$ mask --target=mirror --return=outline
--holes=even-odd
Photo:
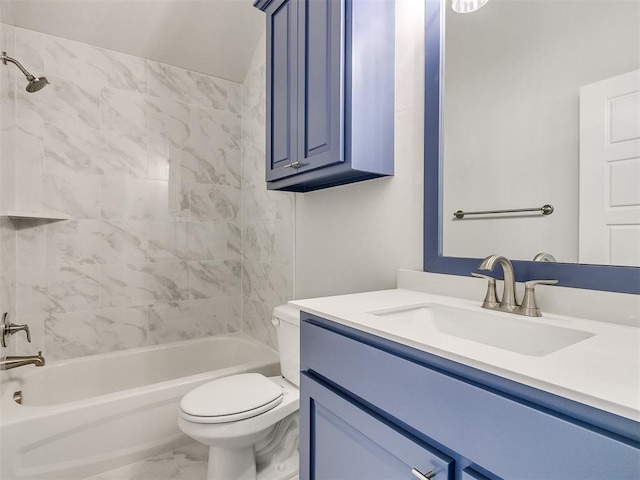
[[[547,252],[561,262],[614,264],[640,266],[640,71],[640,0],[490,0],[483,8],[468,14],[455,13],[451,7],[444,8],[445,25],[443,111],[443,254],[453,256],[482,256],[489,252],[500,252],[512,259],[532,260],[538,252]],[[479,211],[539,207],[548,203],[555,208],[550,216],[532,212],[454,217],[453,211]],[[595,218],[606,202],[614,203],[605,207],[616,214],[615,226],[609,226],[604,212],[601,220]],[[622,152],[613,158],[597,159],[598,154],[610,155],[600,146],[608,141]],[[602,121],[601,138],[594,147],[589,140],[600,133],[588,126]],[[611,139],[605,138],[605,122],[611,123]],[[591,200],[599,194],[606,196],[601,206]],[[603,174],[583,175],[593,167]],[[588,108],[589,102],[601,102],[594,108]],[[623,86],[625,74],[632,77]]]
[[[426,0],[425,215],[425,271],[468,275],[484,256],[498,252],[518,261],[514,263],[519,280],[550,278],[559,280],[563,286],[640,293],[640,269],[631,266],[640,264],[640,159],[640,93],[640,87],[616,95],[610,101],[589,99],[591,86],[640,68],[640,1],[634,0],[489,0],[481,10],[463,15],[452,12],[449,1]],[[602,171],[607,171],[606,185],[584,187],[580,183],[586,170],[580,157],[593,141],[594,121],[579,118],[593,104],[600,108],[596,123],[609,121],[608,139],[615,148],[632,145],[610,165],[598,164],[593,180],[602,180]],[[621,229],[618,216],[613,227],[600,223],[598,233],[580,231],[594,218],[593,210],[580,211],[581,202],[602,209],[605,197],[620,211],[631,211],[632,227]],[[530,212],[454,217],[453,213],[541,207],[547,203],[555,206],[552,215]],[[596,257],[588,244],[594,239],[619,249]],[[636,123],[611,130],[620,124],[617,119],[605,119],[604,115],[617,109]],[[526,261],[543,252],[554,255],[556,263]],[[640,85],[640,74],[635,74],[630,85]],[[605,189],[616,182],[621,184],[621,189]],[[596,265],[606,263],[620,265],[615,267]]]

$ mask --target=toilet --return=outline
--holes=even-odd
[[[180,404],[179,427],[186,435],[209,447],[208,480],[298,480],[298,426],[300,362],[299,351],[299,310],[287,304],[274,308],[272,322],[276,329],[282,376],[266,377],[258,373],[245,373],[221,378],[205,384],[191,391],[183,397]]]

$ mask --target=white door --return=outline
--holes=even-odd
[[[579,263],[640,266],[640,70],[581,87],[580,92],[580,172],[579,231]]]

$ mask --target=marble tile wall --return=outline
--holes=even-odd
[[[23,29],[14,28],[15,55],[30,70],[46,76],[51,84],[39,92],[28,95],[21,86],[25,79],[15,76],[15,207],[20,210],[65,212],[73,217],[67,221],[22,220],[15,222],[15,308],[17,321],[32,326],[33,344],[18,340],[21,354],[42,350],[48,359],[62,359],[235,331],[241,328],[242,295],[241,130],[241,84]]]
[[[14,192],[15,136],[15,101],[12,66],[10,64],[6,67],[0,64],[0,211],[11,210],[14,206]],[[13,223],[6,217],[0,217],[0,314],[7,311],[12,318],[15,313],[15,233]],[[14,31],[13,27],[2,22],[3,9],[0,9],[0,46],[8,52],[14,48]],[[9,348],[5,353],[4,348],[0,346],[1,356],[13,354],[13,349]]]
[[[276,347],[275,333],[270,322],[273,308],[293,298],[294,222],[295,196],[291,193],[268,191],[265,186],[265,116],[266,100],[265,77],[265,38],[263,34],[242,88],[242,236],[243,240],[242,259],[242,298],[243,330],[260,341]]]

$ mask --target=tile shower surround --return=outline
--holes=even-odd
[[[15,321],[31,325],[33,344],[17,338],[15,349],[22,355],[42,349],[48,359],[62,359],[243,330],[265,342],[273,341],[265,330],[269,317],[264,312],[290,298],[292,252],[280,252],[292,244],[263,237],[269,255],[255,254],[257,248],[250,242],[250,253],[243,255],[243,236],[269,224],[281,236],[292,237],[293,198],[284,193],[279,199],[263,202],[265,183],[245,183],[240,172],[264,153],[264,95],[264,77],[264,52],[258,48],[254,62],[260,65],[247,76],[252,92],[245,100],[241,84],[19,28],[7,27],[15,33],[15,55],[29,70],[46,76],[52,84],[32,95],[22,89],[23,78],[15,74],[15,206],[17,210],[66,212],[73,218],[68,221],[16,220],[15,225]],[[251,160],[241,158],[242,152],[251,152]],[[285,224],[277,223],[285,210]]]
[[[271,324],[271,315],[273,308],[293,298],[294,222],[295,210],[294,193],[267,191],[265,184],[266,154],[265,138],[266,104],[266,38],[263,34],[244,82],[242,93],[242,238],[243,242],[242,281],[242,299],[243,331],[264,343],[276,346],[275,332]]]
[[[15,129],[15,97],[12,93],[14,88],[13,73],[9,68],[0,68],[0,206],[7,208],[13,208],[14,192],[15,139],[13,133]],[[11,221],[7,218],[0,218],[0,312],[8,312],[14,316],[15,310],[15,232]],[[0,7],[0,44],[7,49],[14,49],[14,37],[12,27],[7,27],[2,23],[4,10]],[[2,355],[13,354],[12,349],[5,349],[1,347]]]

